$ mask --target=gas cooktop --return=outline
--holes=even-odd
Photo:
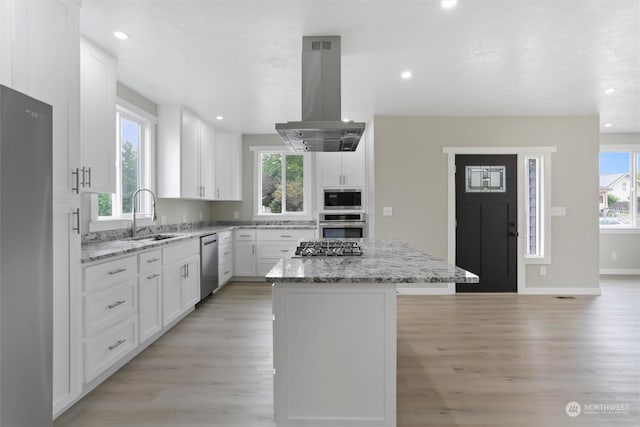
[[[300,257],[325,256],[362,256],[362,250],[358,242],[353,241],[333,240],[318,240],[314,241],[301,241],[295,251],[295,256]]]

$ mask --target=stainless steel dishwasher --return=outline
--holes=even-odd
[[[201,286],[200,301],[218,288],[218,237],[216,233],[204,236],[202,236],[200,240],[201,244],[200,250],[201,260],[200,266]]]

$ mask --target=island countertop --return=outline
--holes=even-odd
[[[476,283],[480,280],[477,275],[450,264],[421,250],[413,248],[403,242],[391,240],[358,239],[364,255],[360,256],[324,257],[293,257],[293,251],[287,256],[279,261],[265,277],[267,282],[326,283]]]

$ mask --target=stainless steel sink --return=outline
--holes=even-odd
[[[175,234],[157,234],[153,235],[150,235],[134,237],[127,240],[138,241],[158,241],[175,238],[180,237],[181,237],[181,235]]]

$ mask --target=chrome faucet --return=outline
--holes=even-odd
[[[136,237],[136,206],[135,199],[138,194],[143,191],[148,191],[151,195],[153,200],[152,209],[153,209],[152,216],[152,220],[155,221],[157,220],[156,203],[156,198],[154,193],[149,189],[141,188],[134,192],[131,198],[132,210],[132,224],[131,229],[132,233],[132,237]]]

